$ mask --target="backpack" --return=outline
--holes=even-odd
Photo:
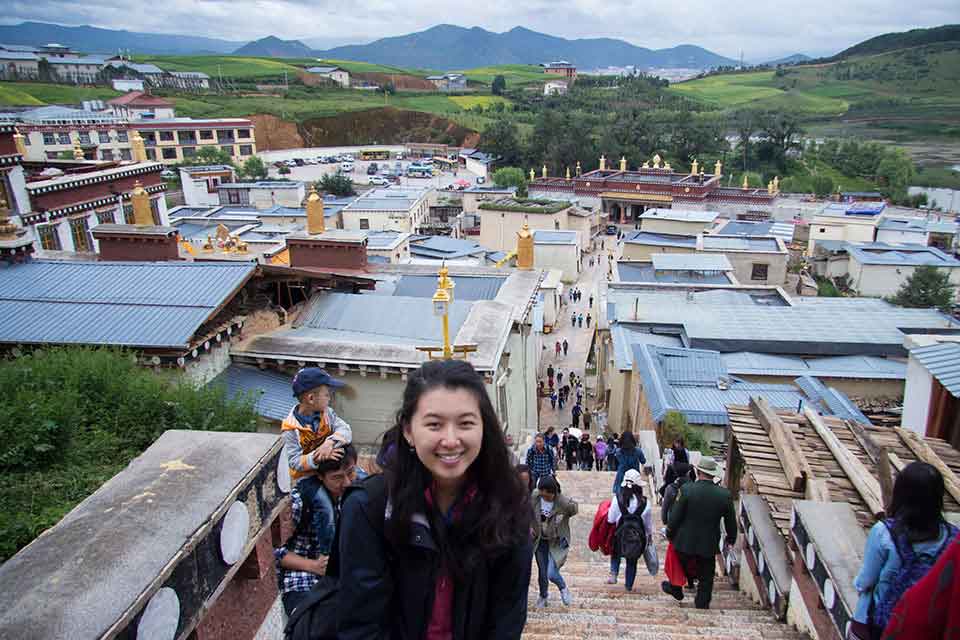
[[[873,628],[881,630],[885,629],[895,606],[906,591],[928,573],[939,557],[956,536],[958,528],[946,523],[947,533],[942,544],[932,553],[916,553],[908,538],[906,527],[896,526],[896,519],[887,519],[883,521],[892,539],[901,562],[901,567],[888,587],[881,600],[874,600],[869,615],[870,623]]]
[[[337,640],[337,616],[330,613],[338,611],[339,577],[339,544],[341,528],[338,522],[328,562],[327,574],[320,577],[318,582],[311,590],[308,595],[291,613],[284,630],[284,640]],[[372,512],[380,516],[372,518],[371,522],[378,533],[383,534],[386,499],[386,490],[385,479],[379,473],[363,480],[358,484],[369,492]],[[344,501],[351,491],[357,491],[360,487],[350,487],[344,495]]]
[[[642,518],[642,514],[646,506],[646,499],[641,499],[636,511],[630,514],[618,494],[617,499],[621,512],[621,516],[616,528],[615,539],[618,555],[629,560],[636,560],[642,557],[648,543],[646,531]]]

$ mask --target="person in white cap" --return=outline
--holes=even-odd
[[[713,483],[715,478],[721,475],[721,470],[714,458],[704,455],[696,465],[697,481],[685,484],[680,489],[675,503],[670,511],[666,537],[673,543],[688,579],[694,578],[698,579],[695,606],[699,609],[708,609],[711,601],[714,577],[715,557],[718,552],[721,533],[720,524],[723,520],[726,536],[725,545],[732,545],[736,542],[737,530],[735,511],[730,490]],[[682,589],[664,581],[661,586],[663,591],[678,600],[684,599]]]
[[[643,494],[641,473],[635,469],[630,469],[625,472],[619,489],[611,503],[607,517],[608,523],[615,525],[616,529],[610,565],[610,575],[606,583],[616,584],[622,557],[626,560],[625,587],[627,591],[632,591],[636,574],[638,560],[642,557],[647,545],[654,543],[651,505]]]

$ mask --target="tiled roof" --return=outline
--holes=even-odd
[[[679,271],[734,271],[727,257],[722,254],[680,254],[658,253],[652,255],[651,260],[655,270]]]
[[[188,348],[196,331],[252,276],[256,267],[253,263],[163,263],[83,262],[34,261],[4,268],[0,282],[0,342],[11,343],[83,344],[140,347]]]
[[[623,241],[627,243],[656,246],[683,247],[695,248],[697,243],[697,238],[693,236],[677,235],[638,231],[627,234]]]
[[[577,231],[562,231],[540,230],[535,230],[533,234],[535,243],[540,244],[577,245]]]
[[[211,381],[208,386],[224,386],[229,398],[251,397],[254,401],[257,413],[266,418],[279,421],[287,417],[296,401],[292,394],[292,377],[270,370],[262,370],[257,367],[237,364],[233,364]]]
[[[915,358],[922,365],[955,397],[960,398],[960,343],[944,342],[938,344],[915,348],[910,351],[911,357]]]
[[[708,223],[712,222],[717,218],[719,213],[712,211],[674,209],[665,209],[653,208],[645,211],[640,217],[641,220],[661,219],[670,221],[691,222]]]
[[[467,276],[451,276],[455,284],[454,291],[454,299],[463,301],[486,300],[494,300],[507,277]],[[411,275],[402,275],[392,295],[422,298],[432,298],[437,289],[437,277],[433,276]]]

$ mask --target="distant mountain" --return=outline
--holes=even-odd
[[[870,55],[901,49],[944,42],[960,42],[960,24],[953,24],[933,28],[915,29],[909,31],[884,34],[864,41],[842,51],[828,60],[839,60],[855,56]]]
[[[771,66],[795,64],[809,61],[813,58],[804,54],[799,53],[774,60],[768,61],[762,64]]]
[[[18,25],[0,25],[0,43],[37,46],[52,43],[58,43],[86,53],[116,53],[118,49],[130,50],[134,54],[223,54],[232,52],[244,43],[204,37],[147,33],[105,29],[89,26],[72,27],[40,22],[24,22]]]
[[[441,69],[462,69],[503,64],[535,64],[564,59],[583,69],[633,65],[642,69],[677,67],[701,69],[737,63],[733,60],[693,45],[682,45],[668,49],[654,50],[635,46],[622,40],[606,38],[568,40],[518,27],[504,33],[494,33],[478,27],[466,28],[453,25],[438,25],[424,31],[400,36],[380,39],[368,44],[341,46],[316,53],[319,57],[352,60],[414,68]]]
[[[258,40],[250,42],[234,51],[234,55],[287,58],[314,57],[313,50],[302,42],[298,40],[282,40],[274,36],[269,36]]]

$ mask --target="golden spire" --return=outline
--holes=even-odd
[[[606,170],[606,160],[605,155],[601,154],[599,162],[599,169],[602,171]]]
[[[715,164],[714,173],[718,177],[722,175],[722,163],[719,159]]]
[[[773,194],[773,182],[772,180],[768,182],[767,188],[768,194]]]
[[[73,156],[74,160],[84,160],[85,156],[82,148],[79,143],[74,144],[73,151]]]
[[[582,173],[581,165],[580,161],[576,161],[576,176],[579,177],[583,174]]]
[[[534,239],[527,222],[526,219],[517,235],[517,248],[516,252],[517,256],[516,261],[517,268],[523,270],[529,270],[533,269],[534,257]]]
[[[17,238],[18,227],[13,222],[9,215],[9,208],[4,194],[0,191],[0,240],[13,240]]]
[[[697,159],[694,159],[692,163],[691,170],[691,174],[695,176],[698,172],[699,166]]]
[[[532,167],[529,172],[529,178],[530,182],[533,182],[535,179],[535,171]]]
[[[743,177],[743,181],[742,186],[743,189],[749,189],[748,174],[745,173]]]
[[[650,168],[650,164],[649,161],[644,161],[642,167],[644,169],[648,169]]]
[[[773,191],[775,194],[780,192],[780,185],[779,176],[775,176],[773,180]]]
[[[17,153],[22,156],[27,156],[27,151],[25,141],[25,136],[18,131],[14,135],[14,139],[16,147]]]
[[[620,160],[620,171],[624,173],[627,169],[627,162],[625,156],[622,156]]]
[[[139,180],[134,183],[134,188],[131,195],[134,217],[134,224],[139,225],[153,225],[154,222],[150,204],[150,197],[144,189]]]
[[[548,172],[546,164],[545,163],[542,167],[542,178],[547,178],[548,174]]]
[[[148,160],[146,155],[145,144],[143,139],[139,132],[135,130],[131,138],[131,147],[132,157],[134,162],[145,162]]]
[[[663,167],[664,170],[668,171],[672,171],[672,165],[671,167],[670,163],[665,163]]]
[[[317,193],[315,185],[311,185],[309,194],[306,200],[307,233],[311,235],[320,234],[325,232],[324,205],[322,197]]]
[[[571,174],[570,169],[569,167],[566,167],[565,179],[568,180],[572,179],[571,178]]]
[[[659,154],[655,154],[655,155],[652,160],[653,160],[653,168],[658,169],[662,167],[660,167],[662,159],[660,155]]]

